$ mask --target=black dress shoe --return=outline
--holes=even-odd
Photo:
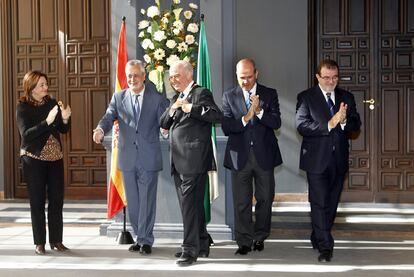
[[[264,248],[264,242],[262,241],[254,241],[253,246],[253,250],[256,251],[262,251]]]
[[[141,248],[141,247],[138,243],[134,243],[134,244],[130,246],[128,250],[131,252],[139,252]]]
[[[152,249],[150,245],[144,244],[140,249],[140,253],[143,255],[150,255],[152,253]]]
[[[186,253],[184,252],[181,256],[176,262],[177,265],[180,266],[188,266],[192,264],[197,261],[197,258],[192,256],[188,253]]]
[[[332,258],[332,251],[328,250],[324,250],[326,251],[322,251],[319,256],[318,259],[319,262],[330,262]]]
[[[240,248],[240,245],[238,249],[235,253],[235,255],[239,254],[240,255],[245,255],[249,252],[251,252],[251,247],[245,246],[241,246]]]
[[[35,253],[38,255],[44,255],[46,254],[45,250],[45,246],[43,245],[36,245],[35,249]]]
[[[58,243],[50,243],[50,247],[52,250],[56,250],[61,252],[69,250],[69,248],[68,248],[64,245],[62,245],[64,244],[60,242]]]
[[[209,255],[210,250],[209,249],[207,250],[200,250],[198,257],[208,258],[209,256]],[[174,254],[174,255],[176,258],[180,258],[181,257],[183,252],[181,251],[179,251]]]

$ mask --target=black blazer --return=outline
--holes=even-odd
[[[17,105],[16,114],[17,125],[21,136],[21,148],[37,156],[39,156],[50,135],[53,135],[59,142],[61,144],[59,133],[65,133],[69,131],[70,127],[70,119],[68,124],[64,124],[62,120],[60,107],[53,123],[47,126],[46,119],[49,112],[57,103],[55,99],[48,99],[43,105],[37,106],[33,106],[25,102],[22,102]]]
[[[177,99],[178,95],[174,96],[168,108],[161,117],[160,122],[161,127],[165,129],[169,129],[171,172],[172,174],[174,169],[181,174],[197,174],[204,173],[215,168],[211,136],[212,123],[219,123],[222,117],[222,113],[214,101],[212,93],[208,89],[195,85],[186,99],[193,104],[192,109],[190,113],[185,113],[179,108],[171,118],[169,114],[171,106]]]
[[[348,135],[351,132],[356,132],[360,130],[361,123],[359,115],[357,112],[354,96],[349,92],[339,88],[335,88],[335,107],[334,105],[335,114],[339,109],[340,103],[343,102],[348,105],[347,114],[347,122],[343,131],[339,123],[332,131],[328,132],[328,122],[331,116],[324,96],[318,85],[300,93],[297,97],[296,118],[296,126],[298,131],[303,137],[300,155],[300,169],[313,173],[321,173],[327,168],[330,157],[334,151],[338,172],[343,175],[348,169],[349,148]]]
[[[253,125],[250,123],[243,127],[242,118],[247,112],[245,101],[242,89],[238,86],[223,93],[223,112],[224,116],[222,124],[222,128],[225,135],[228,136],[224,160],[224,167],[234,170],[240,170],[244,168],[248,158],[249,149],[251,146],[251,141],[253,141],[253,150],[257,161],[260,167],[265,170],[270,170],[282,163],[282,159],[276,136],[273,132],[281,127],[281,116],[279,108],[278,95],[275,89],[270,88],[257,84],[256,94],[260,97],[260,106],[265,111],[261,120],[255,116]]]

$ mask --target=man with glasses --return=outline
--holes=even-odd
[[[296,109],[296,126],[298,131],[303,137],[300,155],[300,169],[306,171],[309,188],[309,200],[311,207],[311,213],[312,233],[310,237],[313,248],[319,250],[318,262],[330,262],[333,255],[334,240],[331,233],[344,180],[348,167],[349,149],[348,136],[350,132],[359,132],[361,123],[356,107],[354,97],[351,93],[337,87],[339,76],[339,69],[337,63],[332,60],[322,60],[317,69],[316,77],[319,84],[299,94]]]

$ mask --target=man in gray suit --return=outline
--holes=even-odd
[[[153,231],[155,220],[158,171],[162,170],[162,160],[159,136],[160,125],[159,120],[162,114],[168,107],[169,103],[165,96],[158,93],[153,85],[144,83],[146,75],[144,65],[140,60],[130,60],[127,64],[125,70],[129,89],[114,93],[105,114],[100,121],[93,134],[93,140],[100,144],[105,133],[111,130],[114,121],[118,120],[119,126],[118,157],[118,167],[122,172],[125,188],[129,218],[136,237],[136,242],[128,249],[132,252],[139,252],[144,255],[151,254],[154,240]]]

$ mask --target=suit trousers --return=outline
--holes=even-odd
[[[48,204],[47,214],[49,234],[49,243],[55,243],[62,242],[63,230],[63,218],[62,214],[64,195],[64,175],[63,160],[51,161],[43,161],[26,156],[22,156],[23,171],[25,179],[27,183],[29,197],[34,244],[39,245],[46,243],[46,227],[45,208],[46,196],[47,194]]]
[[[263,241],[269,236],[271,227],[272,206],[275,190],[274,170],[263,170],[258,164],[252,147],[251,146],[247,162],[243,169],[238,171],[232,170],[232,184],[235,230],[235,238],[239,247],[246,246],[251,247],[253,240],[259,241]],[[255,221],[253,224],[252,211],[253,189],[256,201],[255,210]]]
[[[122,171],[125,188],[129,218],[131,224],[136,237],[136,242],[141,245],[145,244],[153,246],[154,241],[153,229],[155,222],[157,193],[158,171],[148,171],[143,168],[137,160],[134,170],[130,171]]]
[[[321,252],[325,250],[333,250],[334,244],[334,240],[331,233],[332,228],[335,220],[338,204],[343,186],[344,178],[344,174],[339,174],[335,160],[334,151],[330,158],[329,166],[320,174],[311,173],[307,172],[307,176],[309,187],[309,199],[311,207],[311,215],[312,231],[311,238],[312,244],[318,248]]]
[[[174,171],[173,175],[183,220],[184,234],[182,248],[182,252],[187,253],[193,257],[198,257],[199,252],[202,251],[208,252],[209,246],[209,238],[206,227],[204,205],[204,198],[207,173],[184,175]]]

